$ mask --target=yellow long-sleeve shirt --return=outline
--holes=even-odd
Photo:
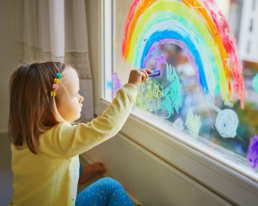
[[[133,85],[127,84],[117,92],[117,96],[101,116],[86,124],[81,123],[73,126],[67,123],[61,123],[46,132],[39,137],[40,140],[39,153],[35,155],[29,149],[27,145],[17,146],[11,145],[12,155],[12,169],[14,174],[13,183],[14,192],[13,199],[9,205],[22,206],[74,206],[77,193],[77,187],[79,176],[79,160],[78,155],[109,139],[119,132],[129,115],[136,100],[137,90]]]

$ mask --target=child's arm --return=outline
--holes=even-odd
[[[140,84],[148,79],[146,71],[143,70],[139,73],[132,75],[131,73],[128,83],[124,87],[117,92],[117,97],[113,99],[113,101],[108,107],[102,114],[102,116],[98,117],[90,122],[86,124],[81,123],[77,125],[73,126],[66,124],[62,124],[55,130],[55,134],[52,135],[56,137],[51,140],[52,147],[57,146],[56,151],[57,152],[68,157],[72,157],[76,155],[80,154],[86,151],[107,140],[117,134],[124,124],[130,113],[132,108],[136,101],[137,92],[137,88]],[[152,71],[147,70],[148,74]]]

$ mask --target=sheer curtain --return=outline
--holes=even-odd
[[[37,60],[46,61],[52,60],[67,63],[77,70],[80,79],[81,93],[85,99],[82,114],[82,118],[89,119],[93,118],[93,93],[92,78],[89,54],[86,15],[86,9],[85,0],[18,0],[16,5],[17,11],[17,37],[19,49],[18,59],[20,63],[33,61]]]

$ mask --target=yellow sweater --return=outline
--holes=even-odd
[[[109,106],[102,114],[103,115],[86,124],[81,123],[73,126],[66,123],[61,123],[40,136],[40,142],[39,153],[36,155],[31,152],[26,145],[20,146],[11,145],[12,155],[12,169],[14,174],[13,183],[14,192],[13,199],[9,205],[22,206],[74,206],[77,194],[77,187],[79,176],[79,159],[78,155],[85,152],[90,149],[116,135],[122,127],[129,115],[136,100],[137,90],[133,85],[127,84],[123,88],[118,91],[117,96]]]

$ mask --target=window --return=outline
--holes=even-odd
[[[104,99],[111,102],[119,88],[126,83],[131,69],[144,67],[154,70],[160,68],[161,76],[153,77],[146,83],[142,84],[138,91],[137,102],[132,112],[133,116],[167,134],[171,137],[209,156],[253,179],[258,179],[258,169],[251,168],[251,164],[246,157],[249,146],[252,138],[258,135],[258,60],[252,62],[248,59],[244,59],[243,66],[243,86],[242,95],[235,90],[234,80],[226,81],[225,77],[219,76],[215,77],[216,71],[208,70],[216,62],[211,62],[212,58],[197,64],[197,58],[205,59],[207,54],[216,55],[215,51],[202,46],[203,50],[193,49],[197,45],[209,40],[205,32],[201,35],[196,30],[195,22],[187,23],[187,17],[168,9],[151,19],[154,23],[149,23],[153,13],[149,12],[149,17],[142,12],[135,24],[143,24],[134,30],[138,35],[132,37],[133,45],[139,53],[139,57],[129,50],[126,61],[121,51],[123,44],[124,30],[129,9],[132,3],[137,1],[129,0],[125,1],[115,0],[104,1],[104,60],[105,64],[104,71]],[[238,41],[241,42],[241,29],[246,26],[237,27],[246,15],[241,15],[243,4],[239,1],[231,1],[229,13],[229,25]],[[192,36],[183,39],[170,38],[170,33],[163,39],[165,31],[176,30],[181,36],[188,35],[187,31],[192,32]],[[185,5],[178,0],[177,5],[183,11]],[[231,65],[232,59],[224,59],[226,66]],[[228,92],[223,93],[222,84],[228,88]],[[244,48],[254,46],[250,37],[250,45],[246,44]],[[150,38],[157,38],[155,44],[151,44]],[[252,49],[248,49],[251,54],[257,56]],[[256,31],[255,25],[253,21],[252,29]],[[142,59],[141,53],[146,53]],[[155,10],[153,4],[150,9]],[[178,25],[177,21],[184,22]],[[203,67],[201,71],[197,66]],[[219,80],[216,84],[215,78]],[[250,12],[254,9],[250,7]],[[221,82],[223,78],[226,82]]]
[[[239,40],[239,51],[241,56],[243,60],[253,62],[258,62],[258,55],[257,57],[258,49],[258,41],[257,37],[258,33],[258,13],[257,0],[253,0],[251,1],[243,1],[242,10],[241,26],[241,30],[239,32],[240,37]],[[232,14],[237,9],[237,5],[234,5],[234,9],[232,9]]]

